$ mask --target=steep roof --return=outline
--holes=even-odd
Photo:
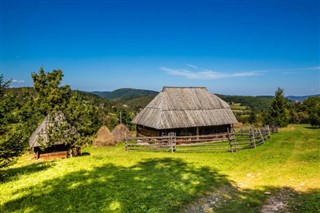
[[[43,144],[44,146],[48,145],[48,133],[49,127],[53,125],[53,122],[63,123],[67,123],[64,114],[61,112],[56,112],[54,113],[53,114],[53,120],[52,118],[50,122],[50,115],[47,115],[46,117],[33,133],[29,139],[29,143],[30,147],[41,147]],[[65,142],[63,141],[55,141],[54,144],[55,145],[63,144]],[[72,128],[72,134],[79,134],[75,128]],[[42,144],[38,143],[41,141]]]
[[[210,92],[204,87],[163,87],[163,90],[133,119],[133,123],[157,129],[162,129],[185,128],[190,127],[211,126],[238,123],[228,104],[220,98]]]

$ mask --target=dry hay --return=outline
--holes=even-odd
[[[118,125],[113,129],[112,134],[114,138],[116,141],[117,142],[123,141],[124,140],[126,136],[131,136],[131,132],[128,129],[124,124],[120,124]]]
[[[102,126],[98,131],[96,135],[96,138],[94,139],[93,146],[98,147],[104,146],[108,146],[115,145],[115,140],[113,136],[107,127],[108,126]]]

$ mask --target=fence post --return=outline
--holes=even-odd
[[[237,150],[237,141],[235,136],[236,134],[235,135],[235,131],[236,130],[232,129],[232,133],[234,144],[234,148],[236,152]]]
[[[230,130],[233,132],[230,132],[229,128],[227,128],[229,143],[232,154],[235,150],[236,152],[236,147],[234,141],[235,143],[235,134],[234,130]],[[235,145],[235,149],[234,147]]]
[[[126,134],[125,139],[125,149],[128,153],[129,150],[128,145],[128,139]]]
[[[169,138],[171,146],[171,151],[173,154],[173,133],[170,133],[170,138]]]
[[[170,132],[169,134],[168,132],[169,140],[168,138],[169,142],[169,143],[171,147],[171,151],[172,153],[176,151],[176,133],[174,132]]]
[[[174,133],[173,144],[173,152],[177,151],[176,150],[176,133]]]
[[[261,139],[264,145],[265,141],[264,136],[259,128],[259,132]]]
[[[251,126],[250,131],[250,138],[251,146],[252,144],[254,148],[256,148],[255,135],[255,131]]]
[[[268,137],[269,138],[270,138],[270,134],[271,136],[269,125],[266,125],[266,129]]]

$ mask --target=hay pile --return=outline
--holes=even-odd
[[[93,146],[98,147],[104,146],[108,146],[115,145],[115,140],[113,136],[107,127],[108,126],[102,126],[98,131],[96,135],[96,138],[94,139]]]
[[[120,124],[116,126],[112,132],[112,134],[116,142],[119,142],[124,140],[126,136],[131,136],[131,134],[127,127],[123,124]]]

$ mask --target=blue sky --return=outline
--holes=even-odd
[[[205,86],[214,93],[238,95],[273,95],[277,87],[283,88],[286,95],[306,95],[320,93],[320,0],[263,0],[247,1],[233,0],[219,1],[209,0],[187,1],[177,0],[168,1],[152,0],[121,0],[117,1],[107,0],[80,1],[76,0],[67,1],[59,0],[1,0],[1,56],[0,73],[3,73],[6,79],[13,79],[12,87],[32,86],[31,72],[38,72],[41,66],[47,71],[60,68],[64,74],[63,84],[68,84],[74,89],[89,91],[108,91],[120,88],[140,88],[160,91],[163,86]]]

